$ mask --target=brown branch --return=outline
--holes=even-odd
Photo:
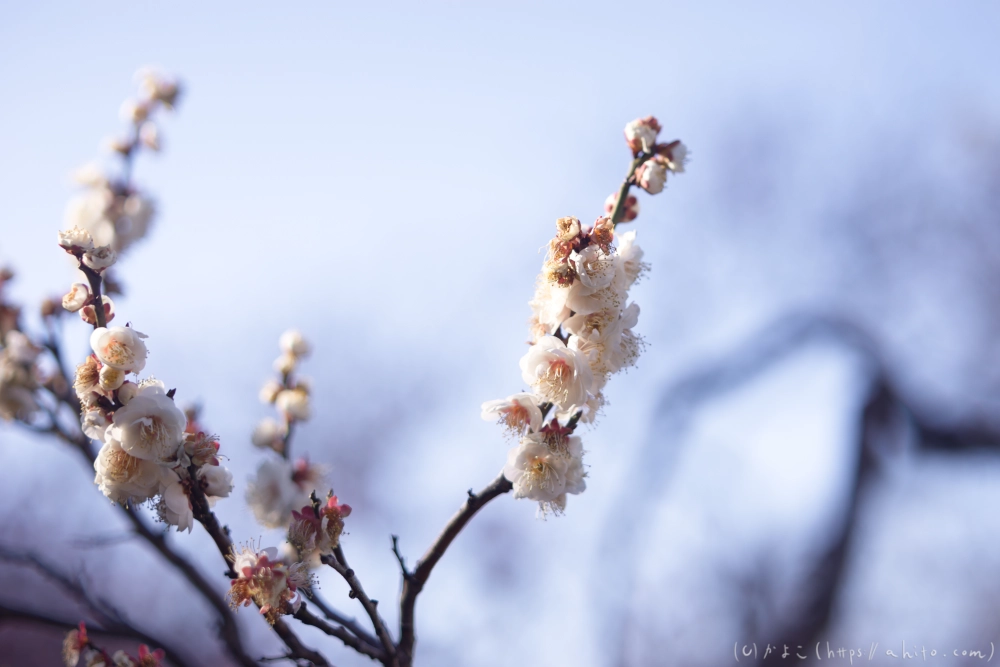
[[[371,644],[363,640],[342,626],[334,626],[327,623],[310,613],[307,608],[304,602],[293,616],[303,623],[319,629],[326,634],[338,638],[347,646],[375,660],[385,663],[386,659],[386,653],[380,646]]]
[[[434,567],[463,528],[480,509],[493,499],[512,490],[513,486],[502,474],[477,494],[469,493],[467,500],[460,509],[451,519],[442,532],[417,564],[410,577],[404,577],[400,603],[400,640],[398,648],[401,666],[406,667],[412,664],[415,641],[415,606],[417,597],[422,590]]]
[[[379,639],[374,636],[359,625],[356,619],[346,616],[329,606],[319,595],[316,591],[309,591],[308,594],[310,600],[323,614],[327,619],[343,626],[352,632],[358,637],[373,646],[380,646]]]
[[[364,590],[354,571],[349,567],[342,549],[338,544],[332,556],[326,555],[322,556],[322,562],[335,570],[343,577],[350,587],[350,596],[359,600],[370,618],[376,633],[386,654],[384,665],[398,665],[396,658],[396,647],[385,623],[381,618],[377,609],[378,600],[371,600]]]
[[[328,661],[319,653],[303,645],[301,641],[284,623],[283,619],[278,619],[272,626],[274,630],[287,646],[290,652],[288,657],[298,660],[304,660],[318,667],[332,667]]]

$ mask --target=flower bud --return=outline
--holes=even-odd
[[[279,347],[284,353],[297,358],[303,358],[308,356],[311,352],[311,347],[298,330],[288,330],[282,334],[279,340]]]
[[[651,152],[654,148],[658,134],[662,128],[654,116],[646,116],[648,117],[634,120],[627,124],[624,131],[627,143],[634,155],[640,152]]]
[[[652,194],[657,194],[662,192],[667,179],[667,160],[661,156],[657,156],[641,165],[636,172],[637,183],[643,189]]]
[[[665,158],[666,167],[675,173],[683,173],[688,156],[688,149],[681,141],[676,140],[667,144],[659,145],[656,148],[657,154]]]
[[[284,427],[279,424],[275,419],[267,418],[258,423],[254,429],[251,438],[253,446],[263,449],[271,449],[279,453],[283,450],[285,433]]]
[[[118,399],[123,405],[127,405],[137,393],[138,385],[130,381],[126,381],[117,389],[117,395]]]
[[[274,403],[278,395],[284,388],[282,384],[274,380],[268,380],[262,387],[259,394],[260,401],[263,403]]]
[[[624,210],[620,220],[616,222],[629,222],[633,220],[638,216],[640,208],[638,200],[635,196],[630,194],[626,198]],[[605,211],[609,216],[613,211],[617,200],[618,194],[613,192],[605,201]]]
[[[93,270],[99,272],[113,265],[116,261],[117,255],[113,249],[109,246],[100,246],[85,252],[82,259],[84,265]]]
[[[558,240],[563,242],[570,241],[577,237],[580,232],[580,221],[574,217],[563,217],[556,220],[556,228],[557,232],[556,237]]]
[[[91,294],[88,285],[84,283],[74,283],[69,291],[62,299],[62,307],[69,312],[76,312],[83,308],[91,298]]]
[[[295,355],[285,352],[274,361],[273,366],[275,371],[283,375],[287,375],[293,371],[298,359]]]
[[[303,421],[310,419],[310,410],[309,397],[306,391],[299,389],[293,389],[291,390],[283,390],[277,396],[275,401],[276,407],[284,413],[290,419]]]
[[[76,250],[81,251],[87,251],[93,249],[94,245],[93,240],[89,232],[79,227],[74,227],[70,230],[66,231],[60,231],[58,234],[58,244],[69,252]]]
[[[93,325],[97,324],[95,304],[89,304],[80,310],[81,319],[88,324]],[[114,305],[111,299],[105,295],[101,295],[105,314],[105,322],[110,323],[114,317]]]

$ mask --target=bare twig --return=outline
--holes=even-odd
[[[360,601],[371,621],[378,637],[386,654],[385,665],[397,665],[396,658],[396,647],[385,623],[381,618],[377,609],[378,601],[369,598],[353,570],[349,567],[342,549],[338,544],[332,556],[326,555],[322,556],[322,562],[337,571],[345,580],[351,589],[350,595]]]
[[[384,663],[386,659],[386,652],[379,646],[370,644],[341,626],[333,626],[321,620],[309,612],[304,602],[293,616],[303,623],[319,629],[326,634],[338,638],[347,646],[373,659]]]
[[[502,474],[477,494],[470,493],[466,501],[421,559],[409,578],[404,578],[400,604],[400,639],[398,648],[401,666],[406,667],[412,664],[415,641],[415,623],[414,619],[416,599],[423,588],[433,569],[454,539],[474,515],[491,500],[512,490],[513,486]]]
[[[327,619],[343,626],[352,632],[361,639],[373,646],[380,646],[380,640],[361,627],[355,618],[346,616],[329,606],[316,591],[309,591],[308,594],[310,600],[323,614]]]
[[[303,660],[317,667],[332,667],[328,661],[319,653],[303,645],[301,641],[284,623],[283,619],[278,619],[273,626],[274,630],[290,650],[289,657],[297,660]]]
[[[392,535],[392,550],[397,559],[404,580],[408,580],[413,576],[406,566],[405,560],[400,551],[398,543],[399,539],[397,535]],[[470,488],[468,492],[470,497],[474,496]]]

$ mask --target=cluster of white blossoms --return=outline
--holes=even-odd
[[[137,152],[143,149],[158,151],[161,145],[161,133],[155,121],[156,114],[160,109],[173,110],[181,90],[176,80],[150,69],[142,69],[136,75],[140,85],[138,98],[125,100],[121,108],[121,118],[128,126],[127,135],[106,140],[106,147],[123,161],[123,173],[117,178],[110,176],[94,162],[77,170],[73,179],[86,189],[68,203],[65,220],[70,228],[78,227],[89,232],[98,247],[107,247],[119,254],[147,234],[155,209],[153,200],[133,186],[130,178],[131,162]]]
[[[309,494],[320,485],[325,476],[325,468],[301,458],[293,463],[288,460],[290,435],[295,424],[309,419],[311,411],[309,383],[296,375],[299,363],[311,353],[311,346],[298,331],[290,330],[281,335],[279,342],[281,353],[273,364],[281,379],[267,381],[260,391],[261,402],[275,405],[280,419],[266,418],[257,424],[251,437],[254,446],[277,453],[281,458],[270,458],[262,462],[255,477],[251,478],[247,488],[246,499],[258,522],[269,528],[287,527],[292,519],[292,512],[309,503]]]
[[[570,216],[558,219],[555,236],[550,242],[531,306],[531,347],[519,362],[523,380],[531,390],[482,404],[483,419],[497,420],[520,441],[509,453],[503,475],[513,484],[514,498],[528,498],[539,502],[541,515],[563,512],[568,494],[579,494],[586,489],[582,442],[574,433],[578,423],[592,423],[605,403],[603,391],[610,376],[635,364],[644,344],[635,330],[640,307],[628,301],[629,289],[647,269],[634,231],[618,234],[615,222],[628,222],[638,216],[638,202],[627,191],[634,184],[653,194],[662,191],[667,171],[682,172],[687,151],[679,141],[658,145],[659,124],[653,116],[628,123],[624,131],[635,160],[625,188],[610,197],[605,209],[611,216],[599,217],[591,227]],[[619,208],[618,197],[627,197]]]
[[[152,378],[139,381],[138,374],[145,368],[147,356],[146,335],[130,327],[96,326],[91,335],[92,354],[75,370],[74,389],[81,404],[83,430],[87,436],[103,443],[95,461],[95,482],[103,493],[114,502],[122,503],[151,501],[163,521],[182,530],[191,530],[194,519],[189,495],[193,486],[198,485],[212,505],[216,499],[228,496],[233,488],[231,473],[219,464],[217,438],[189,428],[188,420],[162,382]],[[100,285],[100,272],[109,265],[97,267],[87,261],[88,254],[94,251],[93,241],[86,231],[75,229],[59,234],[59,244],[96,278],[94,285]],[[83,305],[93,298],[87,285],[77,284],[64,301],[76,292],[84,292]],[[77,302],[67,309],[81,309]]]

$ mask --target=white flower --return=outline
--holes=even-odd
[[[629,287],[648,269],[648,265],[641,261],[644,253],[640,246],[636,242],[636,233],[634,229],[618,236],[619,242],[616,251],[617,256],[621,259],[627,284]]]
[[[140,89],[143,99],[160,101],[167,109],[172,108],[180,91],[180,87],[177,81],[162,74],[151,68],[145,67],[136,72],[136,77],[140,82]]]
[[[111,392],[121,387],[125,380],[125,371],[106,365],[101,368],[99,375],[99,383],[102,389],[107,392]]]
[[[81,319],[88,324],[93,325],[97,324],[95,304],[91,303],[79,310]],[[105,324],[110,322],[115,318],[114,305],[111,299],[105,294],[101,298],[105,315]]]
[[[585,356],[574,350],[569,349],[559,338],[552,336],[544,336],[535,343],[520,361],[522,377],[542,398],[557,405],[583,404],[586,400],[592,380],[592,374]]]
[[[247,486],[246,499],[258,522],[269,528],[278,528],[287,526],[291,519],[291,511],[300,509],[309,503],[308,493],[303,491],[295,482],[293,478],[294,471],[292,465],[284,459],[262,461],[255,477],[250,478]]]
[[[94,242],[89,232],[75,225],[73,228],[67,231],[60,231],[58,234],[58,241],[60,246],[68,250],[74,248],[78,248],[84,251],[91,250],[94,246]]]
[[[608,255],[599,247],[595,245],[589,245],[580,252],[572,251],[569,260],[577,274],[580,281],[584,286],[593,289],[601,289],[611,284],[615,275],[615,264],[613,256]]]
[[[300,358],[308,357],[311,352],[311,345],[305,340],[300,332],[296,330],[288,330],[282,334],[279,340],[280,349],[287,354]]]
[[[206,496],[217,498],[224,498],[229,496],[234,487],[233,482],[233,476],[230,470],[220,465],[204,465],[197,470],[197,477],[205,483],[205,492]]]
[[[601,287],[595,288],[586,286],[582,281],[574,283],[570,290],[566,304],[571,310],[578,314],[588,314],[607,309],[621,309],[627,297],[627,278],[624,265],[619,255],[615,254],[610,257],[610,264],[613,269],[611,282]]]
[[[136,396],[139,386],[132,382],[126,381],[118,388],[117,393],[118,400],[124,405],[126,405]]]
[[[70,312],[76,312],[83,308],[86,303],[91,297],[89,286],[83,283],[74,283],[71,287],[69,292],[62,298],[62,305],[64,309]]]
[[[271,449],[277,452],[282,451],[284,443],[285,431],[284,427],[275,420],[271,418],[266,418],[259,422],[255,427],[251,436],[252,444],[256,447],[264,449]]]
[[[104,411],[96,408],[86,409],[83,414],[82,419],[82,429],[85,435],[95,440],[104,441],[107,430],[110,424]]]
[[[166,467],[159,467],[159,485],[161,498],[156,508],[160,518],[163,522],[177,527],[178,531],[191,531],[194,522],[193,511],[189,497],[180,478],[176,472]]]
[[[143,340],[148,336],[128,327],[113,327],[109,329],[101,327],[94,330],[91,336],[91,345],[97,357],[104,364],[128,372],[139,372],[144,368],[147,354],[147,350]]]
[[[667,177],[667,160],[658,157],[648,161],[641,165],[637,171],[637,181],[640,187],[651,194],[658,194],[663,190]]]
[[[504,476],[513,484],[514,498],[526,498],[542,502],[551,501],[565,492],[566,474],[569,468],[570,458],[550,450],[540,434],[533,434],[523,438],[517,446],[509,450],[507,462],[503,470]]]
[[[624,131],[627,142],[633,152],[638,153],[640,150],[647,153],[652,151],[661,128],[656,118],[652,116],[637,119],[630,122],[626,125]]]
[[[536,395],[528,393],[518,393],[507,398],[484,402],[482,406],[482,419],[489,421],[497,420],[511,432],[521,434],[527,429],[535,432],[540,428],[543,418],[539,405],[539,400]]]
[[[571,315],[571,310],[566,306],[570,293],[570,288],[560,286],[542,279],[537,286],[535,297],[529,304],[540,327],[547,334],[553,334],[562,322]]]
[[[135,395],[127,405],[117,410],[114,414],[111,432],[113,437],[121,442],[122,448],[134,456],[147,460],[162,461],[173,460],[182,441],[187,421],[185,415],[166,394],[165,387],[161,382],[146,380],[136,391]]]
[[[103,493],[114,502],[143,501],[151,498],[158,493],[161,466],[153,462],[137,458],[124,451],[117,440],[109,436],[95,459],[95,482]]]
[[[279,392],[276,398],[275,403],[276,407],[291,419],[302,421],[310,419],[310,406],[308,393],[302,389],[297,388],[295,389],[286,389]]]
[[[668,158],[668,168],[675,173],[683,173],[688,158],[689,152],[686,146],[681,141],[675,141],[670,146],[670,154]]]
[[[155,211],[153,201],[138,193],[130,195],[126,198],[122,207],[124,216],[115,223],[115,239],[112,245],[115,250],[120,253],[133,243],[143,238],[146,234]]]
[[[111,247],[105,245],[86,251],[83,256],[82,259],[84,265],[95,271],[101,271],[113,265],[117,259],[117,255]]]

